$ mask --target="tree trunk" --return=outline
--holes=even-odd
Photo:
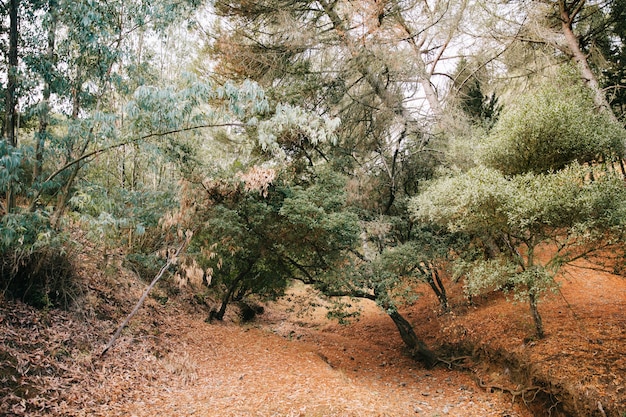
[[[46,59],[49,67],[45,69],[43,75],[45,82],[43,93],[43,98],[39,118],[39,127],[36,135],[35,148],[35,163],[33,169],[33,182],[37,181],[42,172],[43,156],[49,121],[50,103],[52,74],[50,73],[54,60],[56,21],[56,0],[49,0],[48,4],[50,19],[50,25],[48,31],[48,42],[46,54]]]
[[[370,86],[378,98],[382,101],[383,105],[406,121],[411,119],[402,102],[402,97],[397,94],[393,94],[387,87],[379,75],[370,68],[370,62],[368,62],[370,55],[367,50],[353,40],[349,35],[349,31],[339,14],[335,9],[336,2],[328,1],[320,1],[321,5],[332,24],[334,31],[338,34],[351,57],[354,61],[359,72]]]
[[[239,279],[232,282],[227,291],[223,296],[220,308],[214,316],[215,319],[222,321],[231,298],[234,291],[239,282]]]
[[[57,196],[57,203],[51,218],[51,226],[56,229],[59,226],[60,220],[64,213],[71,194],[73,184],[82,165],[80,163],[76,163],[72,168],[70,175]],[[72,92],[72,120],[76,121],[78,118],[80,110],[80,88],[81,84],[80,77],[81,72],[79,67],[79,74]],[[90,142],[90,139],[93,134],[93,127],[91,127],[88,136],[80,151],[79,155],[84,155]],[[72,156],[72,152],[74,145],[74,139],[67,146],[66,153],[67,151],[66,159],[68,163],[74,159]]]
[[[545,336],[542,319],[538,311],[536,295],[531,291],[529,294],[529,303],[531,312],[534,322],[536,330],[536,335],[539,339],[543,339]]]
[[[446,313],[450,311],[445,288],[437,270],[433,265],[429,265],[426,276],[428,283],[433,290],[440,302],[442,309]]]
[[[581,49],[578,39],[574,33],[572,25],[576,15],[580,12],[582,3],[578,5],[574,4],[577,8],[573,11],[569,10],[565,0],[560,0],[559,2],[562,25],[562,30],[569,50],[581,73],[581,77],[587,85],[593,92],[595,105],[601,110],[606,112],[613,121],[619,123],[604,93],[600,87],[599,83],[589,64],[586,56]]]
[[[60,191],[57,197],[57,203],[55,207],[50,221],[52,228],[57,229],[67,206],[72,189],[73,183],[77,176],[78,172],[80,169],[80,164],[75,164],[72,169],[70,176]]]
[[[7,84],[5,100],[5,114],[4,133],[5,139],[10,147],[17,147],[17,141],[16,127],[17,123],[17,83],[18,61],[18,18],[19,0],[10,0],[8,5],[9,13],[9,48],[8,55]],[[5,210],[7,214],[13,211],[16,205],[13,185],[10,180],[6,192]]]
[[[187,234],[186,239],[178,248],[174,253],[169,256],[166,263],[162,267],[150,284],[144,291],[142,295],[131,312],[118,328],[101,353],[101,356],[105,355],[107,352],[113,345],[125,327],[138,311],[152,289],[161,278],[171,265],[175,263],[178,257],[185,249],[189,243],[191,238],[191,234]]]
[[[252,269],[254,262],[251,262],[247,268],[239,273],[228,288],[222,299],[221,305],[219,311],[215,312],[212,312],[210,318],[214,318],[221,321],[225,314],[228,305],[232,298],[234,292],[239,284]]]
[[[432,368],[437,362],[437,358],[434,352],[429,349],[424,342],[418,338],[412,326],[400,313],[395,310],[388,311],[388,314],[393,321],[399,331],[401,337],[406,346],[410,349],[414,357],[415,357],[427,367]]]

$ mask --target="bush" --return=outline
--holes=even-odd
[[[0,291],[5,297],[19,299],[38,308],[51,307],[57,307],[68,308],[72,302],[79,295],[79,288],[75,280],[74,269],[66,250],[68,243],[67,237],[55,231],[50,227],[49,218],[45,212],[38,212],[14,213],[0,218],[0,252],[2,256],[0,262]]]

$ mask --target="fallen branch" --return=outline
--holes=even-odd
[[[103,357],[113,345],[125,327],[138,311],[152,289],[161,278],[170,266],[175,263],[178,257],[184,250],[190,240],[192,235],[191,231],[187,231],[185,240],[174,253],[170,253],[166,262],[144,292],[134,308],[121,325],[117,329],[99,356]]]

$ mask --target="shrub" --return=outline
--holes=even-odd
[[[5,297],[20,299],[32,305],[40,308],[49,307],[58,307],[67,308],[79,294],[79,288],[74,278],[74,269],[67,253],[69,241],[66,235],[60,234],[51,228],[47,213],[40,211],[35,212],[15,213],[3,216],[0,220],[0,252],[2,256],[0,262],[0,291]]]

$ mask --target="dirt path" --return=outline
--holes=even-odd
[[[473,372],[452,371],[443,366],[428,371],[405,355],[396,327],[375,305],[363,302],[361,320],[344,327],[327,320],[319,300],[308,299],[304,290],[296,287],[285,300],[267,305],[265,313],[251,324],[239,325],[233,312],[224,323],[205,324],[206,306],[196,305],[192,293],[170,302],[163,296],[150,297],[119,341],[105,357],[99,357],[102,347],[145,287],[144,283],[128,279],[117,281],[93,275],[91,309],[79,313],[36,310],[21,303],[0,301],[0,416],[260,416],[506,416],[529,417],[533,414],[518,401],[515,405],[501,389],[526,393],[527,404],[535,409],[535,415],[570,416],[623,416],[626,412],[626,278],[582,268],[567,268],[559,278],[562,287],[539,304],[548,336],[542,340],[532,339],[533,325],[525,303],[510,303],[502,293],[476,298],[471,306],[462,295],[462,286],[449,285],[452,313],[441,315],[434,295],[426,289],[418,303],[402,312],[428,344],[440,352],[452,349],[472,357],[465,363]],[[481,389],[476,381],[500,389]],[[122,304],[114,296],[126,296]]]
[[[179,320],[166,326],[173,334],[165,336],[176,341],[170,357],[170,375],[177,375],[179,383],[154,382],[152,389],[144,390],[122,409],[123,413],[138,416],[404,416],[509,416],[528,417],[533,414],[523,405],[511,403],[511,396],[496,389],[489,392],[476,384],[478,378],[493,386],[505,385],[514,390],[525,387],[509,380],[507,372],[519,372],[527,384],[545,383],[552,393],[542,401],[530,394],[543,409],[534,409],[540,415],[549,408],[556,415],[600,415],[598,403],[619,411],[624,383],[626,282],[623,278],[586,269],[568,268],[561,277],[562,289],[540,304],[549,337],[541,341],[527,340],[532,333],[532,323],[524,304],[510,304],[502,296],[484,300],[480,306],[467,309],[460,304],[455,307],[457,313],[439,317],[435,299],[428,295],[416,307],[404,312],[431,346],[440,346],[444,343],[471,343],[484,360],[502,364],[501,368],[480,364],[475,368],[479,374],[451,371],[442,366],[427,371],[402,352],[402,343],[392,322],[372,304],[363,303],[361,319],[346,327],[324,319],[324,308],[310,309],[299,289],[284,301],[272,305],[255,323],[242,327],[235,324],[208,324],[190,319]]]
[[[530,416],[527,410],[511,403],[510,397],[499,393],[489,393],[478,387],[468,374],[442,369],[426,370],[403,354],[392,322],[374,308],[366,308],[360,321],[351,326],[339,326],[319,318],[317,313],[295,322],[280,306],[263,315],[256,324],[243,328],[233,324],[208,324],[198,320],[177,320],[169,329],[176,341],[172,352],[164,362],[173,378],[150,384],[152,388],[139,390],[133,394],[134,399],[121,409],[119,413],[135,416],[400,416],[414,415],[435,416]]]

